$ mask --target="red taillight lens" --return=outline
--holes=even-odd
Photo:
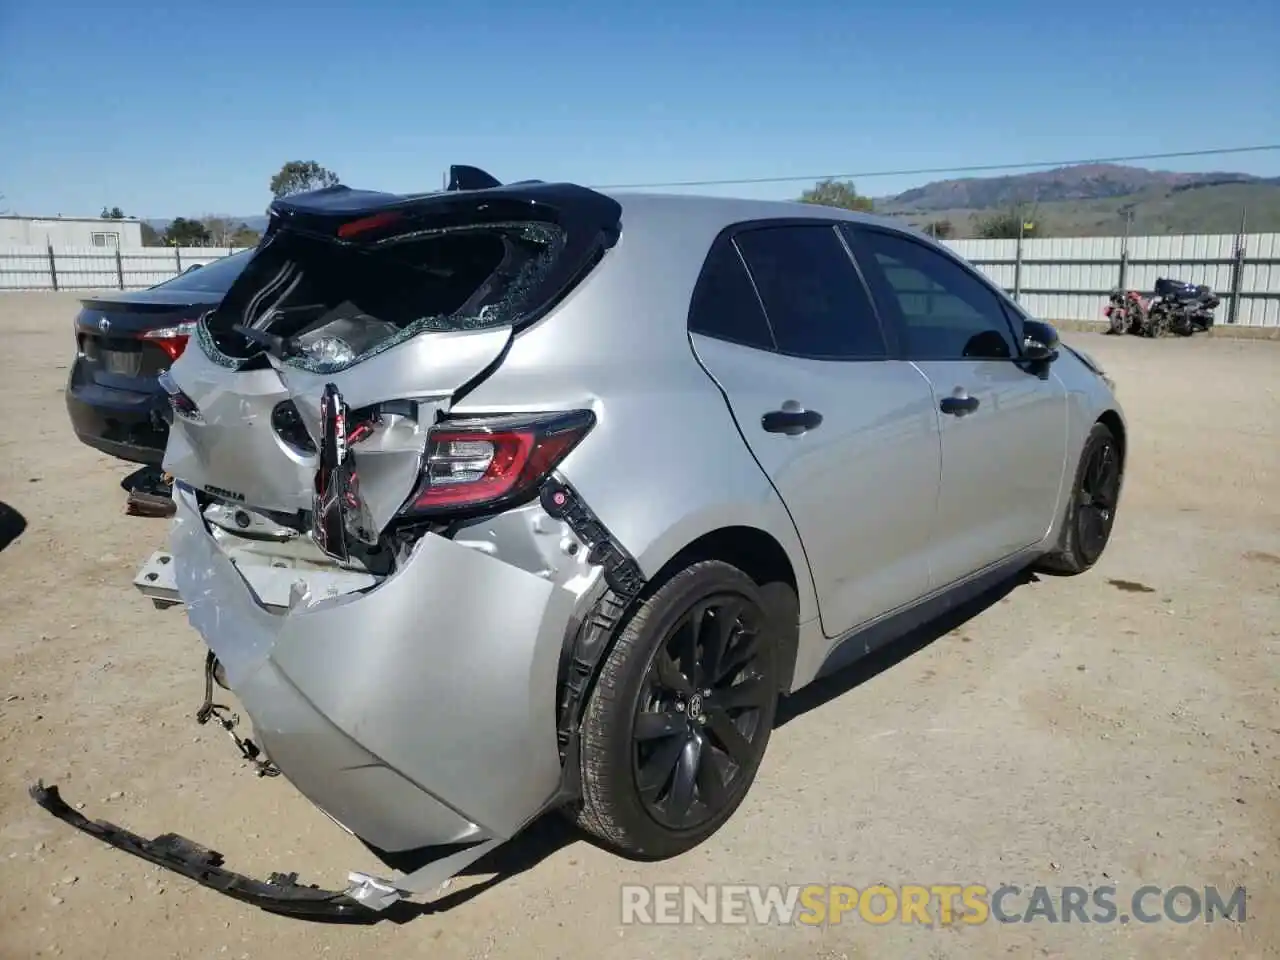
[[[559,414],[526,416],[507,416],[445,423],[431,431],[420,485],[404,510],[411,515],[461,512],[510,504],[533,495],[541,481],[556,467],[593,427],[596,419],[590,410]]]
[[[196,324],[193,320],[174,325],[148,330],[141,335],[142,340],[156,344],[165,352],[171,362],[176,361],[184,351],[190,337],[195,331]]]

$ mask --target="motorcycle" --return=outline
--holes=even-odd
[[[1148,298],[1136,291],[1116,289],[1111,292],[1104,314],[1109,320],[1108,335],[1131,335],[1155,338],[1171,334],[1179,336],[1191,336],[1198,332],[1207,332],[1214,324],[1214,309],[1220,304],[1220,300],[1209,287],[1161,277],[1156,282],[1153,295]]]
[[[1131,335],[1140,336],[1147,335],[1149,316],[1147,301],[1137,291],[1125,291],[1117,289],[1110,294],[1108,306],[1104,310],[1104,314],[1109,320],[1108,335]]]
[[[1220,304],[1220,300],[1207,285],[1198,285],[1165,278],[1156,280],[1155,293],[1150,310],[1156,337],[1167,332],[1180,336],[1191,336],[1198,332],[1207,332],[1214,324],[1214,309]]]

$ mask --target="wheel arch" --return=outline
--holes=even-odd
[[[769,614],[778,632],[781,658],[779,676],[783,689],[789,688],[797,661],[801,614],[801,589],[811,586],[807,563],[801,558],[799,568],[777,537],[757,527],[739,523],[709,530],[697,536],[669,557],[649,580],[647,590],[654,590],[679,571],[699,561],[718,560],[740,569],[760,585]]]
[[[1107,427],[1116,438],[1117,444],[1119,450],[1122,476],[1127,462],[1127,432],[1123,417],[1113,408],[1108,408],[1100,414],[1095,422],[1101,423]]]

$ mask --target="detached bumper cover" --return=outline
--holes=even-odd
[[[270,609],[205,528],[192,492],[179,482],[175,490],[177,513],[171,537],[174,582],[190,621],[223,665],[227,681],[251,720],[255,739],[285,778],[325,812],[366,842],[388,852],[512,837],[555,797],[562,777],[554,708],[557,670],[575,599],[570,591],[485,553],[428,533],[396,574],[368,591],[316,596],[317,582],[306,584],[286,609]],[[305,571],[274,571],[305,582]]]
[[[61,798],[57,787],[38,782],[28,790],[35,802],[62,821],[116,848],[186,877],[235,899],[271,912],[295,917],[353,923],[372,923],[379,919],[379,913],[340,891],[332,891],[297,884],[295,874],[273,874],[264,882],[222,868],[222,854],[174,834],[165,834],[149,840],[111,823],[90,820],[71,807]]]

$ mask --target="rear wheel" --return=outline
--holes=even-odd
[[[577,812],[577,824],[620,853],[657,860],[683,853],[714,834],[739,806],[754,779],[772,731],[778,698],[777,645],[769,634],[765,606],[756,583],[739,569],[719,561],[703,561],[689,566],[669,579],[637,610],[608,655],[583,717],[581,743],[583,800]]]
[[[1116,513],[1122,476],[1122,465],[1119,445],[1113,432],[1104,423],[1094,423],[1084,446],[1071,492],[1071,496],[1057,548],[1040,560],[1040,567],[1050,571],[1071,574],[1081,573],[1091,568],[1101,556],[1108,544]]]

